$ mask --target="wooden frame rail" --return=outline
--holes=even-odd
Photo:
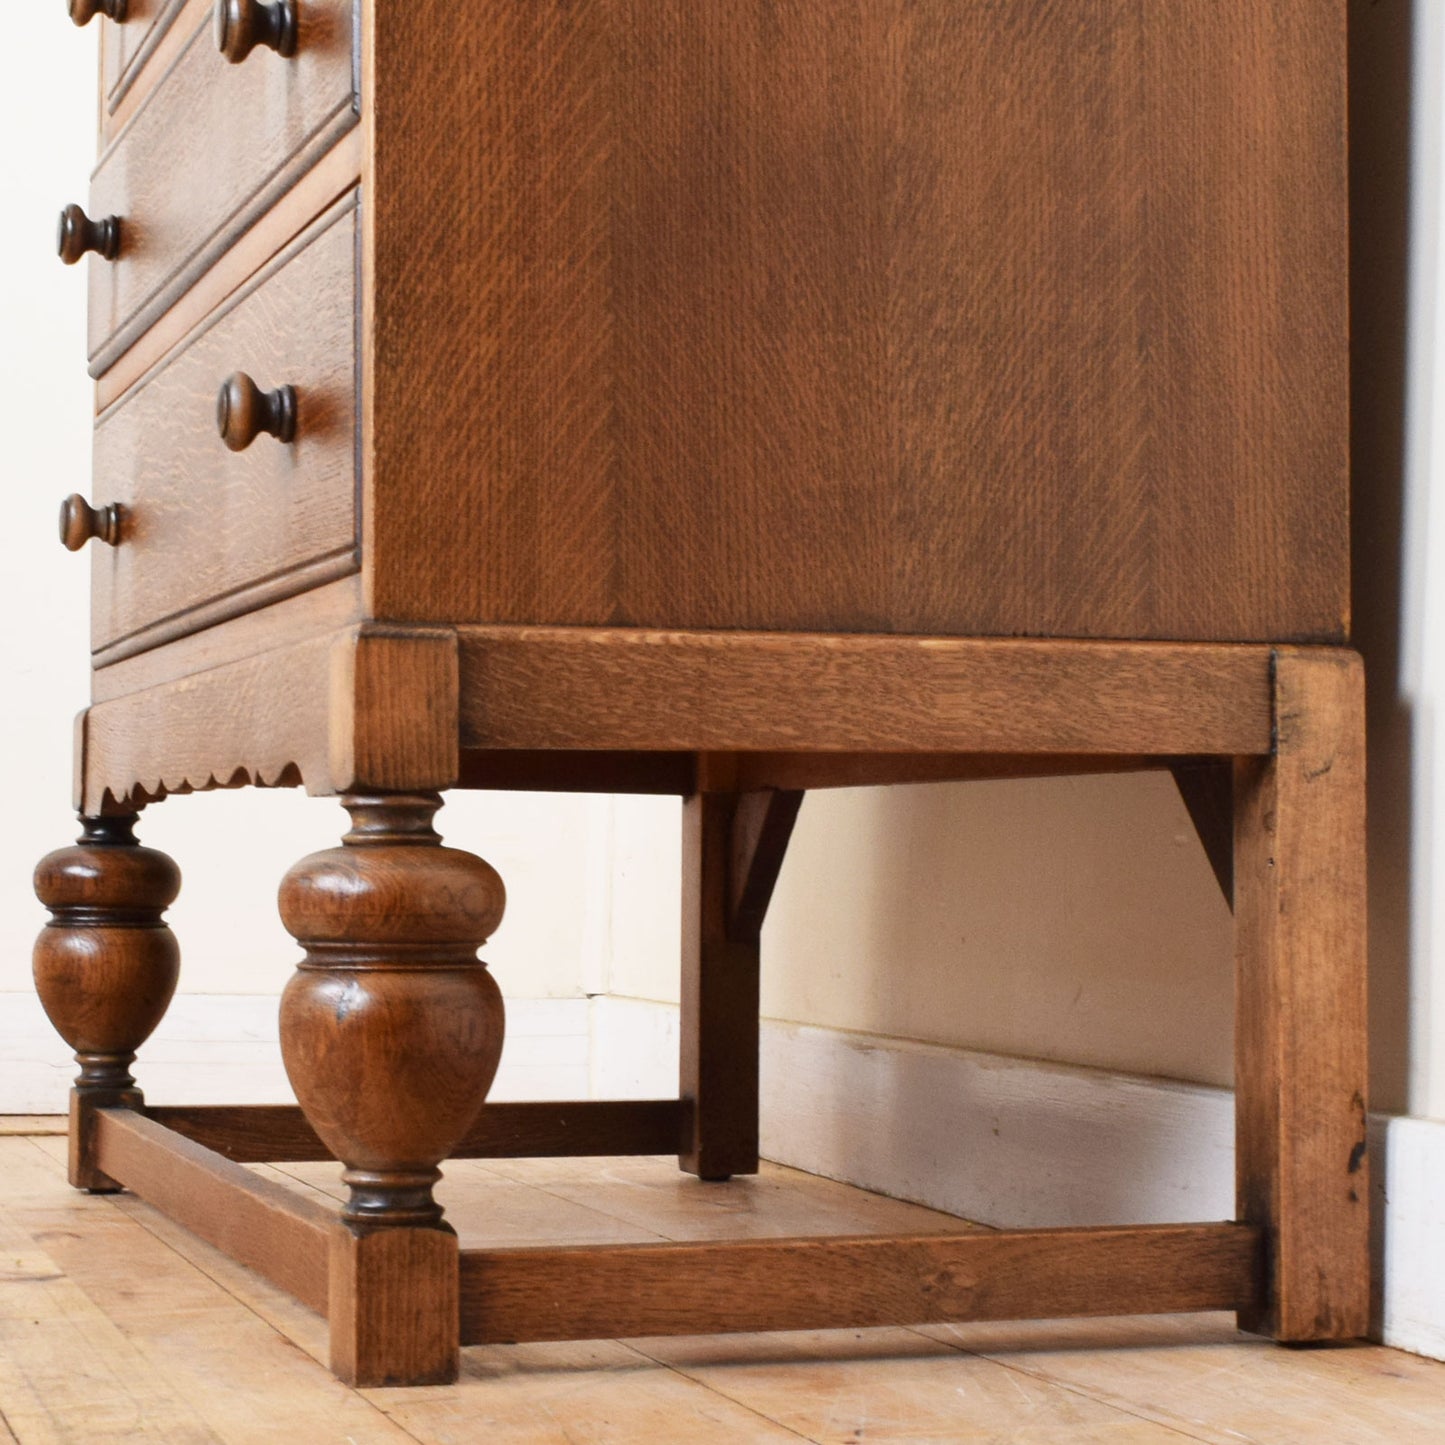
[[[662,1100],[488,1103],[451,1158],[573,1157],[677,1154],[690,1110],[681,1099]],[[151,1121],[236,1163],[324,1161],[333,1157],[297,1106],[148,1107],[144,1114]]]
[[[335,1211],[256,1174],[135,1111],[123,1108],[96,1109],[93,1124],[94,1159],[103,1173],[198,1236],[324,1314],[328,1311],[329,1239],[337,1224]]]
[[[1253,1225],[1225,1223],[998,1231],[975,1228],[956,1233],[464,1250],[454,1256],[463,1344],[599,1338],[619,1336],[877,1326],[934,1322],[1256,1308],[1265,1285],[1263,1231]],[[333,1209],[293,1192],[201,1144],[198,1135],[235,1147],[249,1118],[259,1124],[250,1141],[289,1141],[296,1152],[306,1143],[289,1108],[97,1109],[93,1121],[95,1161],[107,1176],[323,1315],[347,1304],[335,1297],[336,1245],[347,1233]],[[602,1132],[622,1121],[678,1119],[677,1101],[649,1101],[626,1111],[614,1104],[593,1107]],[[524,1121],[575,1105],[494,1105]],[[499,1134],[487,1142],[495,1158],[505,1156]]]
[[[1082,1229],[1048,1229],[882,1237],[815,1237],[717,1242],[463,1251],[461,1255],[461,1342],[468,1344],[648,1335],[765,1331],[1245,1308],[1257,1299],[1262,1278],[1260,1229],[1232,1223]]]
[[[726,636],[471,628],[452,639],[426,635],[418,674],[460,681],[461,739],[432,737],[425,770],[458,741],[468,781],[499,784],[529,776],[541,753],[503,757],[537,726],[548,749],[622,748],[629,727],[649,757],[605,759],[614,782],[685,784],[680,1098],[487,1104],[452,1158],[666,1155],[708,1179],[756,1167],[758,952],[761,925],[804,786],[959,775],[1028,777],[1044,771],[1146,766],[1170,769],[1236,918],[1236,1221],[1221,1223],[992,1231],[959,1226],[944,1234],[465,1250],[433,1222],[355,1220],[242,1166],[329,1158],[299,1107],[145,1109],[129,1080],[99,1089],[91,1053],[73,1102],[71,1180],[82,1188],[124,1187],[330,1318],[333,1369],[353,1384],[424,1383],[455,1379],[458,1344],[1233,1309],[1243,1326],[1285,1341],[1350,1340],[1367,1329],[1369,1293],[1365,1035],[1364,723],[1360,659],[1341,649]],[[383,630],[347,637],[342,680],[396,663],[406,640]],[[96,925],[51,891],[61,943]],[[811,709],[822,719],[809,756],[800,751]],[[632,689],[621,702],[606,689],[625,674]],[[47,1006],[64,1012],[68,997],[56,983]]]

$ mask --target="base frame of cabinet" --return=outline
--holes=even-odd
[[[96,704],[82,722],[81,808],[102,881],[51,885],[53,920],[36,951],[40,995],[83,1066],[72,1100],[71,1181],[84,1188],[127,1188],[330,1318],[333,1370],[354,1384],[430,1383],[454,1378],[462,1344],[1232,1308],[1243,1326],[1288,1342],[1358,1338],[1368,1326],[1368,1166],[1365,1155],[1364,757],[1362,672],[1354,653],[1327,647],[995,641],[538,629],[425,629],[354,624],[266,655],[236,659]],[[431,867],[446,853],[427,823],[445,787],[587,787],[684,794],[683,1045],[678,1099],[486,1105],[428,1158],[672,1153],[703,1181],[757,1169],[757,980],[761,925],[803,793],[809,787],[1142,768],[1172,768],[1236,918],[1237,1219],[1225,1222],[1020,1231],[962,1226],[957,1234],[467,1250],[433,1210],[423,1154],[337,1149],[332,1105],[297,1086],[305,1107],[147,1108],[127,1067],[174,988],[175,951],[159,915],[178,883],[127,831],[137,808],[172,791],[245,782],[304,782],[312,791],[346,794],[356,843],[392,828]],[[345,1161],[354,1203],[336,1212],[246,1170],[243,1163],[332,1158]],[[329,934],[308,914],[306,969],[397,969],[394,939]],[[420,1037],[405,1007],[381,1001],[399,1069]],[[457,943],[443,919],[422,972],[457,973]],[[121,979],[156,981],[148,1005]],[[115,1014],[99,1044],[90,1019]]]

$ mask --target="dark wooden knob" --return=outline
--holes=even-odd
[[[74,24],[81,27],[88,25],[97,14],[105,15],[116,23],[124,23],[127,18],[128,0],[68,0],[69,15]]]
[[[293,387],[286,385],[269,392],[262,391],[250,376],[239,371],[222,384],[217,399],[217,422],[219,434],[228,448],[237,452],[245,450],[261,434],[269,434],[285,444],[294,440],[296,429],[296,395]]]
[[[60,216],[57,234],[57,252],[66,265],[76,264],[87,252],[94,252],[106,260],[113,261],[119,256],[121,237],[121,222],[119,217],[112,216],[96,221],[91,220],[78,204],[70,204],[65,207]]]
[[[80,494],[71,494],[61,505],[59,524],[60,539],[68,550],[79,551],[89,540],[98,539],[112,546],[118,543],[120,534],[121,510],[117,503],[94,509]]]
[[[258,46],[270,47],[283,57],[295,55],[297,40],[297,0],[226,0],[216,0],[215,33],[217,48],[230,63],[239,64]]]

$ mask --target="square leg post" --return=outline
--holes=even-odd
[[[744,793],[700,792],[684,802],[683,848],[680,1095],[689,1108],[679,1160],[681,1168],[709,1180],[758,1171],[760,943],[763,921],[803,797],[800,791],[764,790]]]
[[[735,937],[729,927],[729,855],[738,795],[705,791],[684,801],[681,983],[680,1096],[688,1106],[679,1167],[706,1180],[756,1172],[758,1165],[759,935]]]
[[[1365,764],[1362,666],[1357,655],[1339,650],[1297,648],[1277,652],[1273,679],[1276,739],[1273,756],[1236,761],[1235,795],[1237,1215],[1265,1231],[1267,1272],[1261,1307],[1240,1317],[1241,1327],[1285,1341],[1351,1339],[1366,1332],[1369,1306],[1368,1175],[1366,1156],[1366,991]]]

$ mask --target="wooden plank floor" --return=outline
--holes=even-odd
[[[414,1390],[348,1390],[326,1371],[323,1321],[132,1198],[78,1196],[63,1181],[63,1139],[44,1120],[0,1121],[0,1441],[37,1442],[376,1442],[617,1442],[976,1441],[1007,1442],[1419,1442],[1445,1440],[1445,1365],[1374,1347],[1285,1350],[1236,1333],[1225,1315],[468,1348],[458,1385]],[[948,1217],[789,1170],[768,1168],[758,1180],[701,1186],[665,1160],[472,1161],[452,1165],[443,1194],[465,1246],[957,1228]],[[338,1194],[334,1166],[295,1165],[272,1174],[298,1189]]]

